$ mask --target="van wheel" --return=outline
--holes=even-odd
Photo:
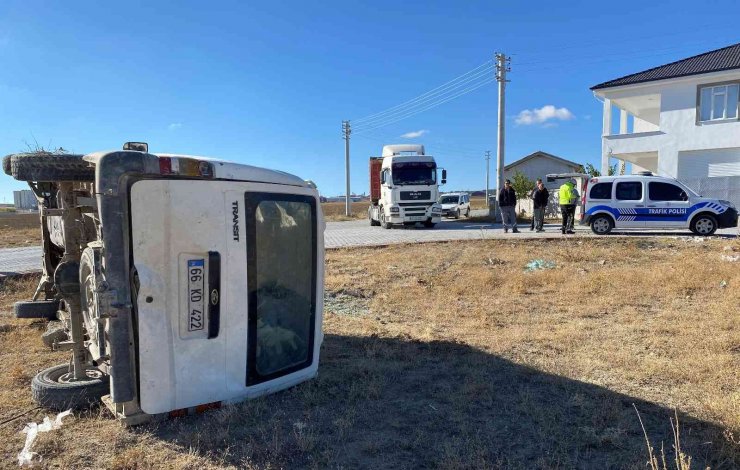
[[[42,318],[52,320],[56,320],[59,307],[59,300],[45,300],[43,301],[20,301],[15,303],[13,307],[14,313],[16,318]]]
[[[591,228],[593,232],[598,235],[605,235],[610,233],[613,228],[613,223],[611,218],[605,215],[601,215],[595,217],[591,222]]]
[[[69,364],[63,364],[40,371],[33,379],[31,385],[33,399],[40,405],[46,408],[61,411],[71,408],[76,409],[86,408],[98,402],[102,396],[109,394],[109,376],[94,368],[87,369],[85,379],[76,381],[72,379],[72,375],[69,371]]]
[[[454,220],[455,219],[459,219],[460,217],[460,210],[459,207],[453,215]]]
[[[470,208],[468,207],[465,214],[465,217],[468,218],[470,217]]]
[[[704,236],[709,236],[713,234],[717,229],[717,222],[715,218],[711,215],[707,214],[700,214],[699,216],[695,217],[692,221],[690,228],[693,233],[697,235]]]
[[[84,160],[82,155],[71,154],[27,153],[10,155],[10,171],[15,180],[26,181],[46,182],[63,181],[95,181],[95,168],[91,164]],[[6,163],[4,159],[3,166],[5,171]]]

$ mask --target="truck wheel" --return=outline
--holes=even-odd
[[[381,226],[385,229],[390,229],[392,228],[392,224],[390,222],[386,221],[386,217],[384,211],[383,212],[381,208],[380,217],[380,222]]]
[[[372,218],[372,209],[369,209],[368,212],[368,218],[370,222],[370,226],[379,226],[380,224],[380,222]]]
[[[57,181],[95,181],[95,169],[87,161],[83,160],[82,155],[70,154],[48,154],[30,153],[9,155],[10,165],[10,174],[16,179],[22,181],[50,182]],[[3,165],[4,169],[6,164],[4,159]]]
[[[594,217],[591,222],[591,228],[593,232],[598,235],[605,235],[610,233],[613,228],[613,223],[611,218],[607,216],[603,215],[599,215]]]
[[[71,380],[72,375],[69,371],[69,364],[63,364],[40,371],[33,379],[31,385],[33,399],[40,405],[47,408],[60,411],[68,409],[80,409],[87,408],[98,402],[102,396],[109,394],[109,376],[97,369],[91,368],[86,370],[86,379],[77,381]]]
[[[434,228],[436,224],[430,220],[428,220],[423,223],[425,228]]]
[[[57,312],[59,308],[59,300],[45,300],[41,301],[20,301],[15,303],[13,307],[15,318],[42,318],[51,320],[55,320],[57,317]]]
[[[712,215],[708,214],[700,214],[692,220],[690,228],[693,233],[697,235],[704,236],[709,236],[713,234],[717,230],[718,226],[716,219]]]

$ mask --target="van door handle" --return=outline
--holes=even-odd
[[[655,205],[649,205],[646,207],[650,208],[654,208],[657,206]]]
[[[644,205],[635,205],[635,207],[644,207]]]

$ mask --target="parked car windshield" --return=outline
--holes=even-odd
[[[392,177],[394,185],[431,185],[436,183],[436,165],[432,162],[409,162],[407,163],[395,163],[392,167]]]
[[[441,204],[457,204],[459,199],[459,196],[441,196],[439,202]]]

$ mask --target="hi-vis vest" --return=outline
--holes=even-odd
[[[562,185],[559,189],[559,205],[571,205],[576,204],[576,199],[574,191],[572,186],[566,183]]]

